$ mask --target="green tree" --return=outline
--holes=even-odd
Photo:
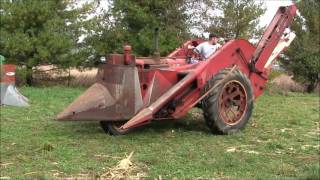
[[[159,38],[159,49],[161,54],[165,55],[180,45],[185,39],[189,38],[190,32],[188,19],[190,15],[187,12],[187,0],[174,0],[170,1],[166,0],[142,0],[138,1],[134,0],[115,0],[110,2],[110,6],[109,11],[106,11],[101,17],[103,21],[100,25],[100,32],[94,32],[94,34],[90,41],[97,54],[103,55],[107,53],[111,53],[122,52],[122,46],[126,43],[131,44],[135,54],[144,56],[152,54],[154,50],[153,47],[153,36],[155,28],[159,28],[160,33]]]
[[[320,2],[316,0],[309,0],[307,1],[301,1],[296,4],[298,7],[300,14],[296,17],[291,29],[294,30],[297,36],[290,46],[290,48],[285,52],[286,58],[281,59],[282,63],[287,70],[293,73],[294,79],[306,84],[308,92],[312,92],[316,86],[319,82],[320,62],[320,53],[319,49],[320,41],[320,30],[319,17]]]
[[[32,68],[40,64],[53,64],[63,67],[67,67],[77,65],[84,61],[88,52],[84,45],[78,42],[80,36],[85,33],[88,21],[87,17],[96,8],[96,3],[89,3],[82,5],[77,4],[75,0],[48,0],[44,1],[38,0],[1,0],[0,7],[1,12],[0,45],[0,53],[7,57],[8,62],[26,67],[26,80],[27,84],[32,85],[33,81],[32,74]]]
[[[262,32],[262,28],[258,26],[259,22],[259,17],[264,14],[265,10],[266,9],[262,7],[263,3],[258,3],[254,0],[227,0],[229,1],[221,0],[217,0],[216,3],[215,8],[212,12],[221,13],[221,15],[216,16],[211,19],[211,23],[208,28],[207,28],[209,32],[213,32],[224,38],[231,39],[243,38],[248,39],[261,37],[260,36]]]

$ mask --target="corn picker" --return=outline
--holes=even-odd
[[[166,57],[161,57],[157,53],[151,58],[137,58],[130,54],[131,49],[129,45],[124,46],[124,54],[111,54],[106,57],[106,63],[99,66],[95,83],[58,115],[57,120],[79,120],[99,121],[103,129],[111,135],[120,135],[128,133],[133,128],[155,121],[169,119],[174,120],[183,117],[192,108],[196,106],[202,108],[206,124],[212,132],[226,134],[236,132],[244,128],[250,119],[253,109],[254,100],[264,92],[266,82],[272,68],[272,64],[280,53],[290,44],[295,37],[294,32],[286,32],[296,13],[297,9],[295,5],[280,7],[256,47],[246,40],[242,39],[230,40],[206,60],[193,64],[188,63],[193,51],[187,47],[204,42],[200,39],[187,41]]]

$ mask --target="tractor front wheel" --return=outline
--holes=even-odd
[[[210,94],[203,100],[202,105],[203,110],[206,123],[210,130],[214,133],[224,134],[228,134],[236,132],[244,128],[248,122],[251,116],[253,108],[253,94],[251,85],[249,79],[242,73],[238,70],[235,70],[231,73],[229,68],[221,71],[208,81],[204,89],[204,93],[213,87],[215,87]]]
[[[128,129],[124,130],[120,128],[122,125],[126,123],[126,121],[101,121],[100,124],[103,130],[108,134],[117,136],[118,135],[123,135],[127,134],[130,130]]]

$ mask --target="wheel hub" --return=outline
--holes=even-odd
[[[234,125],[240,122],[242,118],[245,113],[247,106],[247,94],[244,87],[243,86],[239,81],[233,80],[225,84],[222,90],[219,100],[219,109],[220,115],[224,122],[229,125]]]

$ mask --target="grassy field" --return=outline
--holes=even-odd
[[[264,179],[319,179],[319,162],[320,158],[319,143],[319,97],[315,94],[291,94],[284,96],[265,94],[256,101],[253,115],[250,122],[245,130],[237,134],[225,136],[210,134],[203,121],[201,110],[195,109],[186,117],[178,121],[166,122],[157,122],[140,128],[125,136],[113,137],[105,134],[97,122],[58,122],[53,120],[55,116],[77,96],[83,92],[84,88],[66,88],[62,87],[40,88],[32,88],[26,87],[19,90],[30,99],[31,106],[27,108],[1,107],[1,179],[53,179],[89,175],[93,180],[116,165],[134,150],[132,161],[143,172],[147,174],[146,179]]]

